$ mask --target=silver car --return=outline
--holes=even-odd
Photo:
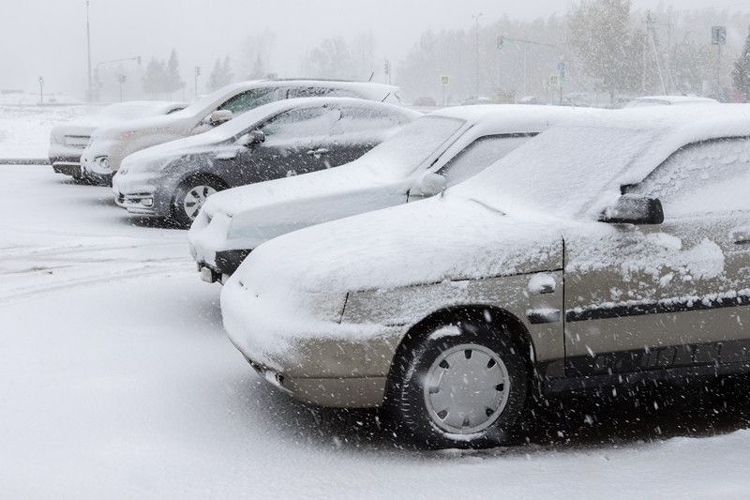
[[[579,388],[626,385],[655,380],[689,381],[750,371],[750,144],[750,107],[743,105],[647,109],[604,114],[587,123],[550,129],[470,180],[433,199],[323,224],[279,237],[255,249],[222,290],[223,321],[232,341],[257,371],[282,390],[303,401],[330,407],[386,407],[407,435],[429,445],[458,447],[503,443],[532,397]]]

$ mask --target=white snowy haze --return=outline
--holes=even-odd
[[[367,50],[373,69],[381,80],[384,60],[388,58],[395,68],[426,29],[470,29],[473,25],[472,15],[483,13],[480,22],[489,24],[503,17],[528,20],[557,14],[564,15],[572,0],[528,0],[524,2],[501,2],[492,0],[381,0],[377,2],[354,0],[90,0],[92,51],[93,63],[137,56],[143,56],[141,71],[152,57],[167,59],[172,49],[177,49],[189,99],[193,97],[193,67],[201,66],[205,83],[216,59],[231,55],[236,79],[247,75],[261,52],[264,71],[284,76],[297,76],[304,72],[306,54],[324,39],[340,37],[350,41],[363,36],[371,41]],[[86,87],[86,0],[2,0],[0,10],[3,28],[0,32],[0,89],[36,90],[38,76],[44,75],[47,91],[83,97]],[[714,8],[734,11],[750,9],[748,2],[733,0],[680,0],[672,2],[677,9]],[[125,90],[140,85],[139,69],[127,62],[119,66],[104,66],[102,71],[134,72]],[[634,9],[656,8],[670,3],[657,0],[633,0]]]

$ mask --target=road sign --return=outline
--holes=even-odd
[[[446,87],[450,85],[450,76],[444,75],[440,77],[442,86]]]
[[[558,74],[554,74],[549,77],[549,86],[555,88],[559,87],[560,85],[561,80],[559,75]]]
[[[566,64],[564,61],[560,61],[557,65],[557,70],[560,74],[564,74],[566,71]]]
[[[723,46],[727,44],[727,30],[726,26],[713,26],[712,29],[712,45]]]

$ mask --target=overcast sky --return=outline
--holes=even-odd
[[[203,66],[206,74],[216,57],[238,52],[241,42],[249,35],[269,30],[276,34],[274,68],[283,76],[292,76],[298,69],[300,55],[324,38],[339,35],[349,38],[371,30],[377,41],[377,55],[399,61],[426,28],[458,28],[471,26],[471,14],[482,12],[486,21],[505,15],[525,19],[565,12],[572,0],[528,0],[522,1],[474,0],[186,0],[91,0],[92,54],[94,62],[139,55],[147,60],[154,55],[166,58],[173,46],[181,53],[183,72],[195,65]],[[34,89],[39,75],[45,75],[48,91],[82,95],[86,79],[85,0],[1,0],[0,15],[2,22],[0,32],[0,88]],[[677,0],[672,3],[679,9],[711,7],[750,10],[750,0]],[[636,8],[656,7],[660,0],[633,0]]]

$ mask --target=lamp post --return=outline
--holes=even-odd
[[[88,71],[88,92],[87,101],[90,102],[92,101],[92,71],[91,52],[90,33],[89,10],[90,1],[86,0],[86,18],[87,40]]]
[[[480,98],[479,97],[480,89],[480,36],[479,32],[480,30],[480,26],[479,21],[483,14],[484,13],[480,13],[476,15],[471,15],[475,22],[476,30],[475,59],[476,59],[476,99]]]

